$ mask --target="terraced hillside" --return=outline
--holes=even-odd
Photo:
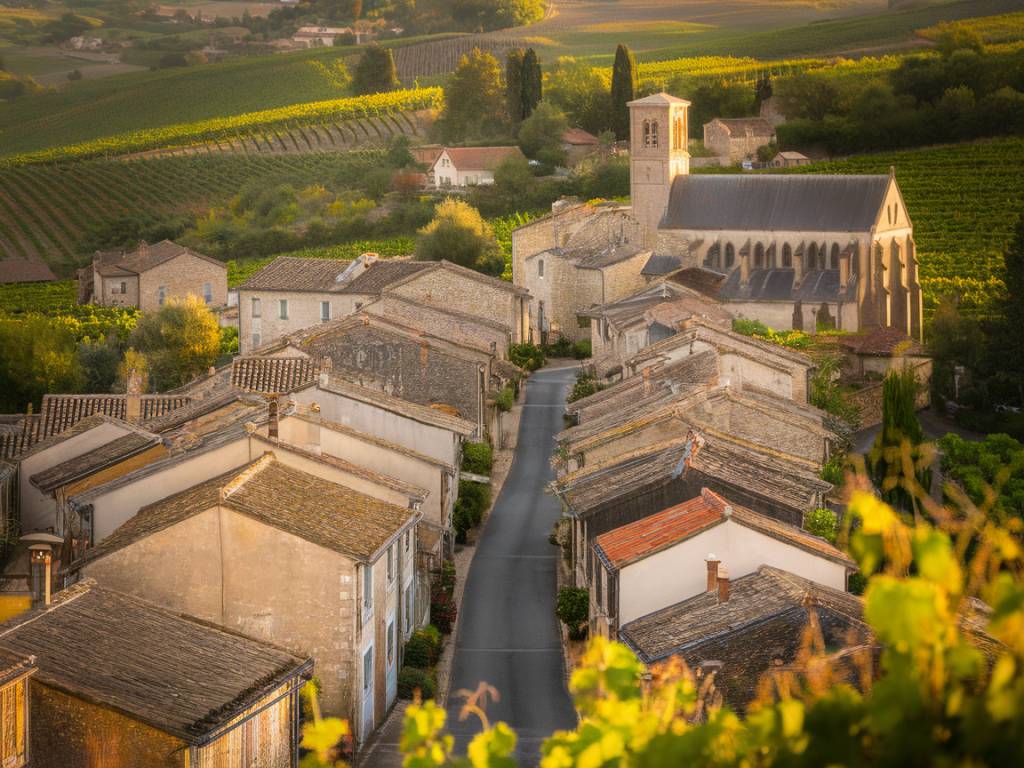
[[[395,49],[393,53],[399,78],[404,83],[411,86],[417,78],[437,77],[453,72],[462,56],[468,54],[475,48],[488,52],[503,61],[509,50],[520,47],[528,47],[533,44],[530,38],[493,35],[469,35],[441,40],[424,42]]]
[[[132,162],[97,160],[0,168],[0,258],[43,259],[59,274],[67,275],[84,260],[83,245],[91,230],[126,217],[148,218],[186,212],[199,212],[226,201],[249,183],[291,183],[299,187],[321,182],[326,178],[357,178],[379,162],[379,153],[367,151],[344,153],[273,154],[269,153],[232,154],[142,159]]]

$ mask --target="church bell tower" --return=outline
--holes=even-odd
[[[663,93],[659,93],[629,102],[630,118],[630,179],[632,214],[639,223],[645,248],[652,248],[655,244],[658,226],[667,209],[672,183],[677,176],[689,173],[688,132],[688,109],[691,102]]]

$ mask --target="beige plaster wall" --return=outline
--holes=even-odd
[[[159,289],[162,285],[165,289],[165,301],[171,299],[181,299],[191,294],[204,299],[203,285],[210,282],[212,293],[211,307],[218,307],[227,305],[227,274],[225,265],[211,262],[188,254],[183,254],[142,273],[139,277],[139,308],[146,313],[160,309]]]

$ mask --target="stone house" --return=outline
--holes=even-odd
[[[428,173],[432,177],[435,188],[442,189],[494,184],[494,171],[504,162],[512,158],[517,158],[525,161],[525,157],[518,146],[498,146],[496,147],[480,147],[444,148],[430,166]]]
[[[715,118],[703,126],[703,140],[705,148],[712,151],[721,158],[731,163],[755,157],[759,148],[770,144],[775,141],[775,128],[767,119],[760,117],[746,118]]]
[[[599,535],[592,544],[594,578],[590,584],[591,630],[616,640],[619,626],[698,595],[715,586],[719,571],[735,580],[755,571],[763,565],[777,567],[814,582],[845,592],[848,576],[857,566],[849,557],[828,542],[801,529],[734,504],[704,487],[698,496],[650,516]],[[706,561],[709,579],[697,564]]]
[[[621,375],[626,361],[644,348],[678,332],[683,324],[695,318],[727,328],[731,327],[732,315],[715,301],[696,291],[679,285],[671,277],[648,286],[638,292],[623,298],[585,310],[579,314],[590,319],[591,360],[598,377]]]
[[[709,584],[707,591],[622,625],[618,636],[647,665],[673,657],[680,658],[693,669],[715,673],[714,685],[724,704],[742,715],[755,697],[761,677],[770,669],[796,664],[806,631],[812,621],[820,630],[826,648],[841,648],[873,644],[870,629],[864,620],[861,600],[853,595],[773,566],[761,565],[756,571],[737,578],[718,572],[713,589]],[[854,669],[837,660],[835,673],[854,687],[859,681]],[[699,558],[688,565],[702,579],[705,574],[704,563]]]
[[[108,587],[283,647],[301,656],[314,658],[322,684],[321,701],[325,713],[349,719],[359,740],[364,740],[395,702],[403,641],[414,627],[416,526],[419,512],[380,500],[280,462],[275,449],[247,465],[141,509],[133,518],[70,567],[72,571]]]
[[[193,251],[168,239],[151,245],[143,243],[133,252],[96,252],[91,266],[78,271],[78,303],[108,306],[136,307],[145,312],[157,311],[167,300],[184,298],[190,295],[201,297],[209,307],[222,307],[227,305],[227,269],[225,263]]]
[[[578,127],[571,127],[564,131],[562,137],[562,149],[566,154],[568,167],[572,167],[576,165],[582,160],[600,151],[601,142],[598,137]]]
[[[770,167],[775,168],[788,168],[808,165],[812,162],[807,156],[799,152],[793,151],[780,151],[769,163]]]
[[[239,352],[245,355],[284,336],[315,325],[352,314],[376,299],[387,285],[428,266],[423,263],[400,259],[378,260],[374,254],[365,254],[352,261],[279,257],[239,285]]]
[[[476,347],[494,353],[499,360],[507,360],[509,347],[514,343],[513,329],[501,322],[449,308],[444,308],[420,299],[405,296],[394,290],[388,290],[376,301],[366,306],[365,312],[397,321],[409,326],[418,328],[433,336],[444,338],[464,346]]]
[[[56,595],[51,605],[43,606],[0,625],[0,652],[34,657],[35,674],[17,684],[29,690],[31,716],[22,718],[22,726],[31,725],[27,747],[33,768],[89,768],[98,764],[139,768],[161,768],[217,765],[226,768],[248,768],[254,765],[298,766],[299,689],[313,672],[309,658],[178,613],[86,580]],[[5,759],[4,765],[26,765]]]
[[[631,102],[631,207],[620,206],[621,216],[634,222],[637,235],[629,241],[652,252],[642,271],[648,279],[678,273],[695,278],[693,289],[706,290],[736,316],[759,320],[774,328],[797,328],[814,333],[819,326],[854,331],[876,327],[894,327],[919,340],[922,332],[922,302],[912,224],[894,175],[860,176],[793,174],[768,175],[690,174],[686,137],[688,102],[664,93]],[[558,211],[513,233],[514,282],[527,286],[527,258],[560,244],[550,238],[568,238],[586,230],[601,206],[561,204]],[[587,246],[595,258],[623,244],[620,232],[591,239]],[[570,316],[575,309],[545,306],[547,316]]]

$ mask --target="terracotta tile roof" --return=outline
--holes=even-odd
[[[351,265],[351,261],[317,258],[279,257],[251,276],[239,286],[238,290],[286,291],[291,292],[329,292],[339,288],[338,277]]]
[[[861,600],[855,596],[811,581],[769,566],[761,566],[756,572],[733,580],[730,586],[730,599],[725,602],[718,602],[717,593],[706,592],[626,624],[620,630],[620,638],[635,651],[646,664],[683,652],[707,640],[739,635],[770,617],[792,610],[804,611],[811,604],[845,618],[850,624],[864,628]]]
[[[44,437],[60,433],[88,416],[99,414],[124,419],[126,395],[70,395],[48,394],[43,396],[40,412],[40,435]],[[141,395],[141,420],[146,421],[167,414],[188,404],[192,400],[188,396],[166,395]]]
[[[419,516],[418,512],[385,502],[341,485],[284,465],[270,452],[246,466],[212,479],[143,508],[98,545],[68,567],[72,571],[157,532],[217,506],[228,508],[315,544],[363,562],[370,561],[395,536]]]
[[[36,657],[36,681],[92,703],[107,706],[194,745],[278,687],[311,667],[310,662],[282,649],[99,586],[89,579],[57,594],[51,606],[30,611],[0,625],[0,649]]]
[[[878,327],[866,333],[840,337],[840,344],[859,355],[878,356],[921,355],[925,354],[923,348],[919,342],[896,328],[888,327]]]
[[[0,422],[0,459],[9,459],[17,457],[31,450],[39,438],[39,432],[40,420],[38,414],[28,415],[19,415],[11,414],[0,417],[4,420]]]
[[[308,357],[239,357],[234,359],[232,366],[231,385],[243,391],[277,394],[289,393],[315,380],[319,373],[320,367],[318,362]]]
[[[389,259],[374,262],[363,272],[344,284],[338,291],[342,293],[377,295],[390,286],[433,267],[432,263],[415,261],[404,259]]]
[[[133,274],[140,274],[184,254],[207,261],[226,270],[226,264],[211,257],[199,253],[169,240],[164,240],[150,245],[143,243],[134,252],[97,252],[95,260],[97,271],[104,275]]]
[[[460,171],[471,171],[480,170],[493,171],[503,162],[511,157],[526,158],[518,146],[499,146],[497,147],[446,147],[444,150],[450,158],[454,167]],[[431,167],[435,166],[441,156],[439,154]]]
[[[518,295],[528,295],[529,293],[526,289],[515,285],[511,282],[470,269],[443,259],[439,261],[427,263],[434,269],[442,269],[447,271],[451,274],[471,280],[495,289]],[[422,275],[427,274],[427,270],[421,270],[398,279],[389,286],[393,288],[412,282]]]
[[[596,136],[578,127],[572,127],[565,130],[562,135],[562,142],[576,146],[590,146],[600,144],[600,139]]]
[[[22,259],[5,259],[0,261],[0,284],[7,284],[33,282],[44,282],[53,281],[57,279],[47,264],[41,261]]]
[[[161,444],[160,438],[156,435],[139,431],[132,431],[94,449],[32,475],[29,479],[34,486],[44,493],[49,493],[57,488],[87,476],[99,470],[129,458]]]
[[[703,487],[699,496],[598,536],[593,546],[602,553],[611,566],[618,569],[679,543],[729,519],[738,524],[853,569],[857,566],[849,557],[828,542],[801,529],[731,503],[720,495]]]

